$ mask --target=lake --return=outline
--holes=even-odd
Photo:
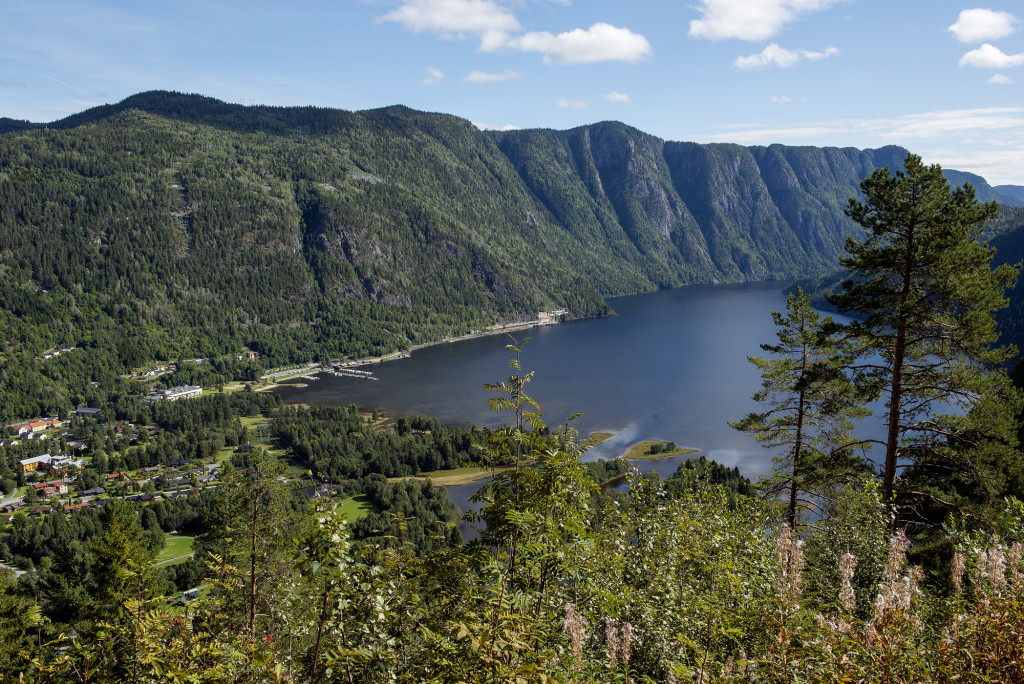
[[[576,411],[584,414],[574,424],[582,433],[611,432],[616,435],[588,452],[586,460],[622,456],[631,444],[647,439],[663,439],[700,450],[704,454],[753,478],[771,472],[771,457],[756,442],[726,425],[757,407],[750,397],[759,388],[759,375],[746,356],[763,354],[758,345],[776,341],[770,310],[785,310],[786,299],[781,282],[711,286],[695,286],[609,300],[618,316],[537,327],[516,335],[531,338],[522,348],[521,366],[536,373],[526,392],[538,401],[549,425],[556,426]],[[508,336],[495,335],[423,348],[408,358],[371,367],[378,381],[323,375],[306,387],[284,386],[278,391],[286,401],[320,405],[356,404],[362,408],[379,408],[391,415],[425,414],[450,424],[498,426],[509,419],[488,410],[484,383],[494,383],[509,376]],[[678,457],[641,463],[644,470],[655,469],[667,476],[676,470]]]

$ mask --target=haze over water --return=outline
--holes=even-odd
[[[750,397],[759,387],[759,374],[746,356],[763,354],[758,345],[777,341],[769,311],[786,309],[781,283],[689,287],[611,299],[617,317],[579,321],[521,331],[517,336],[533,338],[523,347],[522,368],[536,373],[526,392],[538,401],[549,425],[554,427],[576,411],[584,414],[574,424],[584,435],[597,431],[616,433],[615,437],[587,452],[587,461],[622,455],[630,445],[645,439],[662,439],[698,449],[708,456],[753,478],[771,471],[770,455],[756,442],[726,425],[757,407]],[[488,410],[484,384],[497,382],[509,376],[507,337],[498,335],[420,349],[409,358],[372,367],[379,382],[324,376],[307,386],[279,390],[286,401],[318,405],[356,404],[362,408],[382,408],[392,415],[426,414],[450,424],[497,426],[511,419]],[[678,459],[663,459],[642,464],[667,476],[676,470]]]

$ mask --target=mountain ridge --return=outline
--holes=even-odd
[[[617,121],[565,130],[483,131],[458,116],[421,112],[399,105],[357,112],[320,108],[243,107],[200,96],[150,91],[43,126],[7,121],[0,142],[0,297],[0,373],[12,395],[32,394],[39,410],[91,395],[85,380],[102,383],[151,359],[226,355],[253,348],[270,364],[378,354],[562,308],[572,317],[608,314],[604,297],[693,284],[791,278],[832,271],[846,237],[858,229],[841,211],[863,177],[879,165],[900,163],[907,151],[893,146],[871,150],[668,142]],[[96,350],[94,367],[59,370],[35,358],[50,348],[70,345]],[[979,195],[995,191],[979,183]]]

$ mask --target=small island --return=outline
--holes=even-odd
[[[674,442],[662,440],[646,440],[631,446],[623,458],[631,460],[662,458],[687,454],[692,453],[696,453],[700,450],[685,447],[677,446]]]

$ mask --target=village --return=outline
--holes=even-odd
[[[140,501],[187,496],[207,486],[214,486],[220,466],[219,461],[198,464],[185,460],[109,473],[89,455],[89,441],[97,434],[110,435],[119,442],[132,445],[160,434],[160,427],[141,427],[125,422],[106,423],[97,421],[102,409],[82,406],[65,418],[53,417],[39,418],[7,425],[16,438],[0,441],[0,447],[8,448],[33,442],[47,444],[48,453],[17,460],[14,492],[0,491],[0,521],[9,522],[18,512],[37,517],[58,510],[71,512],[91,506],[103,506],[115,498]],[[169,402],[203,395],[202,387],[185,385],[156,391],[143,399],[148,404],[163,401]],[[247,453],[256,447],[244,443],[233,450],[238,453]]]

